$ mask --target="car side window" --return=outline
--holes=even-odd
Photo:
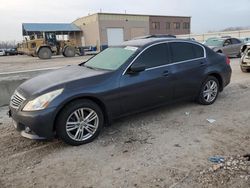
[[[232,44],[230,39],[228,39],[224,42],[224,46],[227,46]]]
[[[204,57],[204,50],[201,46],[194,44],[192,44],[193,49],[195,53],[195,58],[200,58]]]
[[[240,44],[242,42],[240,40],[233,38],[231,40],[232,44]]]
[[[135,60],[134,64],[138,64],[140,63],[146,65],[146,68],[150,68],[164,65],[168,64],[170,62],[170,58],[168,49],[168,45],[165,43],[161,44],[158,44],[151,47],[147,49]]]
[[[198,58],[204,57],[204,51],[202,47],[195,44],[184,42],[171,42],[170,45],[170,50],[173,64],[174,62],[178,62],[190,60]]]

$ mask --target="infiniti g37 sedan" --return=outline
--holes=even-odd
[[[21,131],[23,136],[33,138],[45,138],[49,139],[57,136],[65,142],[71,145],[79,145],[87,143],[91,141],[98,136],[103,126],[110,123],[114,120],[123,116],[143,111],[175,101],[182,99],[195,100],[200,104],[207,105],[214,103],[219,93],[230,83],[231,73],[230,60],[222,54],[218,54],[202,44],[193,41],[170,38],[150,38],[148,39],[141,39],[124,42],[121,46],[111,47],[103,51],[86,62],[76,66],[68,66],[64,68],[41,75],[27,81],[18,87],[11,98],[9,115],[13,118],[14,124],[17,130]]]

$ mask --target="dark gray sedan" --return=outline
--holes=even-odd
[[[22,132],[23,136],[31,138],[52,138],[56,135],[68,144],[75,145],[80,145],[92,141],[99,133],[104,125],[112,122],[112,120],[134,113],[146,110],[182,99],[183,100],[194,100],[203,105],[209,105],[215,102],[218,95],[230,82],[231,75],[230,60],[223,55],[217,53],[199,43],[187,40],[160,38],[150,38],[130,41],[124,43],[120,46],[116,47],[111,47],[98,54],[88,61],[77,66],[69,66],[34,78],[24,83],[17,88],[10,101],[10,110],[9,114],[13,118],[15,127]]]

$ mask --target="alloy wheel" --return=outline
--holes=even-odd
[[[205,101],[209,103],[213,102],[216,98],[218,93],[218,86],[217,82],[213,80],[210,80],[205,84],[203,92],[203,97]]]
[[[80,108],[71,113],[67,120],[66,125],[66,131],[68,135],[72,140],[77,141],[84,141],[90,138],[94,135],[98,128],[99,124],[99,118],[97,114],[93,109],[87,108]]]

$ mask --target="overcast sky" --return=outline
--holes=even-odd
[[[220,30],[228,27],[245,26],[250,26],[250,0],[210,0],[206,1],[202,0],[181,0],[177,1],[171,0],[0,0],[0,40],[22,40],[21,25],[23,23],[52,22],[57,22],[61,23],[66,22],[71,22],[80,17],[88,15],[90,13],[94,13],[99,12],[101,8],[103,13],[104,12],[124,13],[124,12],[136,14],[170,15],[187,16],[191,16],[192,20],[191,27],[192,33],[201,33],[213,30]]]

